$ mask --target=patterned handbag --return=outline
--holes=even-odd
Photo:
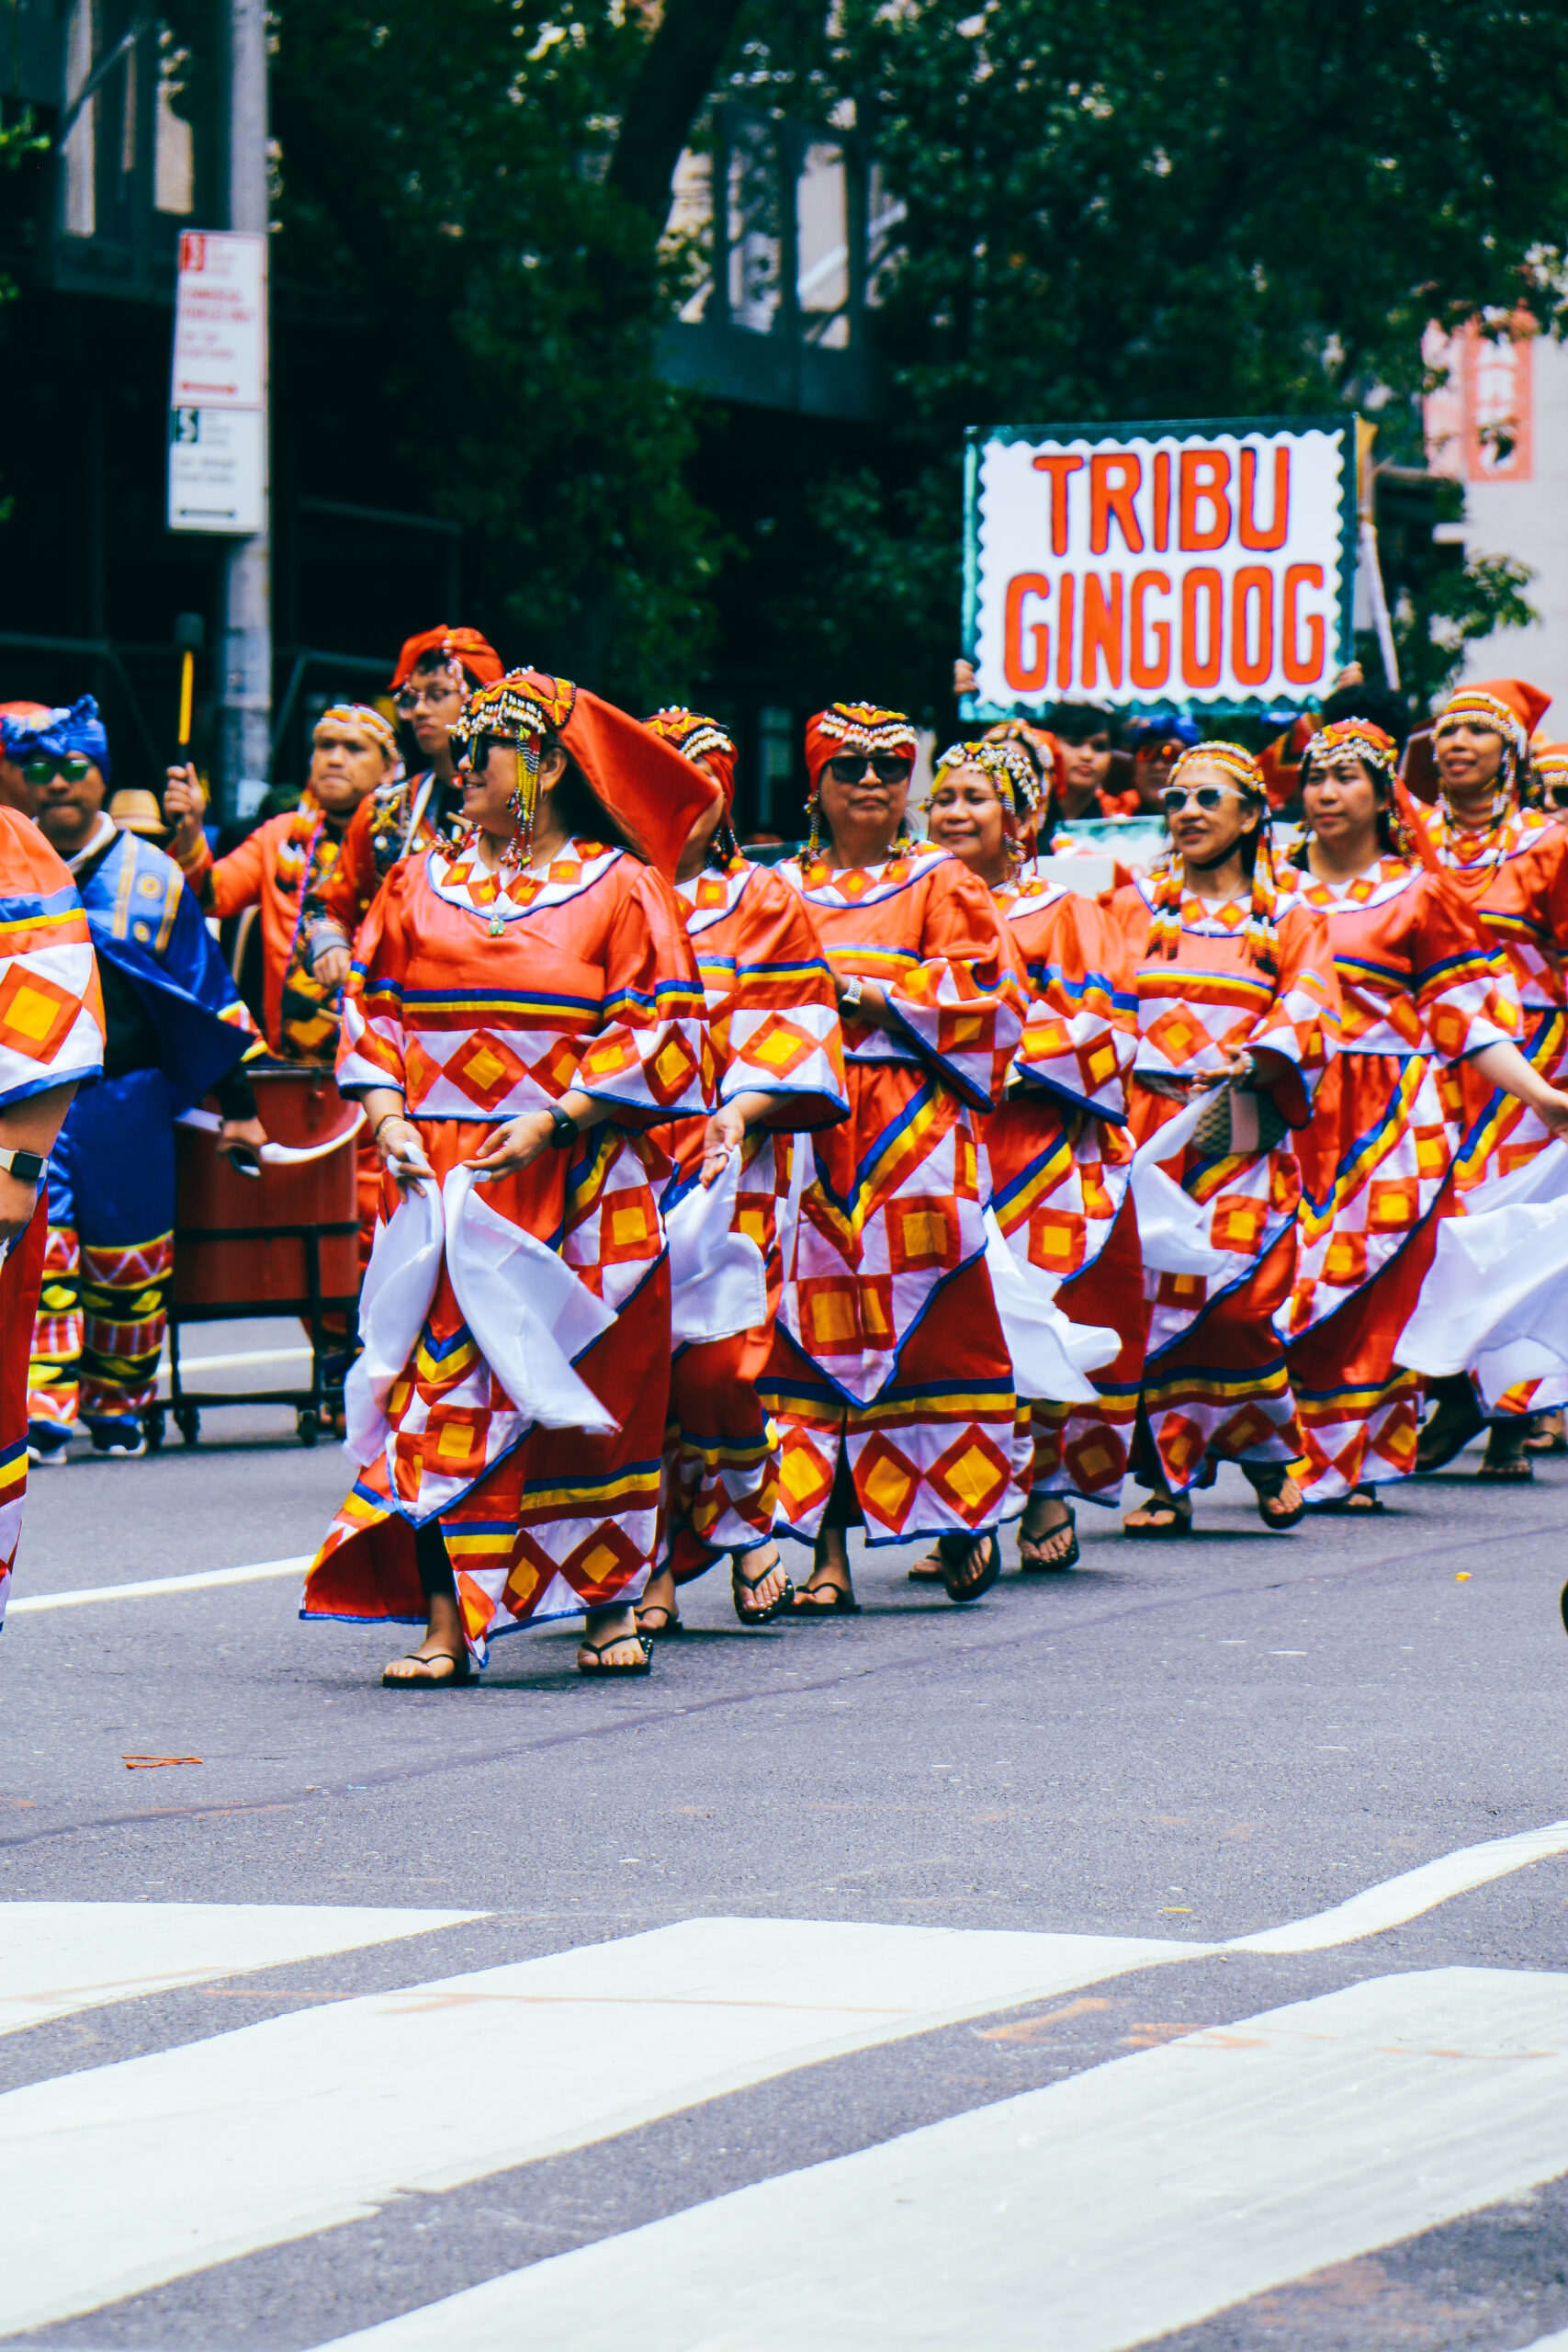
[[[1194,1147],[1204,1159],[1219,1159],[1235,1156],[1252,1158],[1273,1149],[1288,1131],[1288,1123],[1269,1093],[1229,1083],[1217,1090],[1192,1134]]]

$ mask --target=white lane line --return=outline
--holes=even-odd
[[[490,1916],[484,1912],[335,1905],[17,1901],[0,1904],[0,2033],[162,1990],[398,1939]]]
[[[23,1594],[9,1602],[7,1615],[70,1608],[102,1602],[144,1598],[291,1576],[302,1577],[313,1555],[299,1555],[284,1559],[173,1577],[51,1594]]]
[[[1375,1980],[1100,2066],[1049,2087],[750,2188],[537,2265],[337,2341],[360,2352],[515,2352],[518,2346],[570,2345],[574,2352],[685,2352],[723,2346],[756,2352],[937,2352],[972,2343],[1002,2352],[1122,2352],[1273,2288],[1457,2217],[1568,2170],[1568,1976],[1448,1969]]]
[[[1229,1941],[1225,1949],[1280,1954],[1325,1950],[1396,1927],[1446,1901],[1540,1860],[1568,1852],[1568,1820],[1530,1831],[1467,1847],[1371,1887],[1328,1910],[1291,1924]]]
[[[399,2190],[437,2190],[619,2132],[807,2064],[1190,1954],[1189,1945],[1147,1939],[788,1921],[709,1919],[278,2018],[190,2045],[28,2086],[0,2098],[0,2143],[6,2147],[6,2259],[0,2274],[0,2334],[43,2326],[203,2267],[367,2214]]]
[[[1524,2348],[1524,2352],[1568,2352],[1568,2329],[1544,2338],[1537,2339],[1529,2346]]]

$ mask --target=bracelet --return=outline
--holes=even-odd
[[[394,1120],[407,1120],[406,1109],[385,1114],[375,1123],[372,1131],[372,1141],[378,1148],[382,1130],[386,1125]]]

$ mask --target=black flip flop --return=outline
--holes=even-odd
[[[1151,1499],[1148,1503],[1134,1506],[1134,1510],[1169,1515],[1173,1521],[1170,1525],[1131,1526],[1124,1520],[1122,1531],[1124,1536],[1135,1540],[1167,1541],[1190,1537],[1193,1532],[1191,1511],[1183,1512],[1173,1503]]]
[[[393,1677],[388,1668],[381,1679],[381,1688],[395,1690],[436,1690],[461,1687],[477,1681],[469,1654],[466,1651],[460,1660],[450,1653],[439,1653],[430,1656],[415,1653],[405,1654],[405,1660],[427,1666],[446,1661],[451,1664],[454,1672],[445,1676],[427,1675],[412,1678]]]
[[[745,1626],[761,1626],[772,1623],[790,1608],[795,1591],[792,1580],[786,1577],[782,1593],[764,1609],[748,1611],[741,1607],[739,1588],[752,1593],[782,1565],[776,1556],[773,1564],[755,1577],[748,1577],[739,1564],[739,1559],[732,1555],[732,1600],[738,1620]]]
[[[808,1587],[792,1592],[792,1598],[784,1614],[795,1620],[824,1619],[837,1615],[851,1616],[862,1613],[860,1604],[854,1600],[852,1592],[835,1586]],[[824,1593],[832,1596],[825,1602],[817,1597]]]
[[[944,1561],[943,1583],[950,1600],[958,1605],[965,1605],[979,1599],[996,1584],[1000,1573],[1000,1548],[996,1535],[992,1533],[983,1538],[956,1539],[964,1543],[963,1557],[949,1570],[946,1558],[946,1546],[955,1539],[945,1537],[939,1539],[939,1551]],[[960,1585],[955,1582],[956,1575],[965,1566],[976,1546],[982,1539],[989,1545],[987,1566],[977,1579]]]
[[[596,1644],[583,1636],[576,1667],[579,1673],[590,1678],[637,1677],[650,1675],[653,1643],[651,1638],[639,1631],[634,1635],[622,1633]],[[639,1645],[642,1655],[639,1662],[633,1664],[609,1664],[605,1662],[605,1652],[635,1638]],[[598,1661],[592,1666],[584,1665],[581,1653],[585,1651]]]
[[[1071,1569],[1078,1564],[1080,1556],[1079,1546],[1076,1527],[1076,1512],[1069,1503],[1065,1527],[1051,1528],[1032,1537],[1020,1532],[1021,1572],[1034,1574],[1055,1573]],[[1046,1543],[1066,1531],[1071,1531],[1071,1541],[1067,1551],[1059,1556],[1049,1560],[1032,1560],[1023,1556],[1022,1547],[1026,1543],[1037,1545]]]
[[[637,1621],[637,1632],[650,1638],[666,1638],[682,1634],[685,1631],[683,1621],[672,1611],[664,1609],[663,1604],[651,1604],[649,1613],[656,1611],[665,1617],[666,1623],[660,1626],[648,1626],[639,1615]]]

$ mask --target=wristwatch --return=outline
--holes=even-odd
[[[856,974],[843,984],[840,995],[840,1011],[858,1012],[861,1006],[863,990],[863,978]]]
[[[578,1139],[580,1131],[575,1122],[558,1104],[549,1105],[549,1115],[555,1127],[550,1141],[550,1148],[557,1150],[567,1148]]]
[[[0,1170],[11,1174],[23,1182],[36,1185],[43,1176],[47,1163],[46,1157],[26,1149],[0,1149]]]

